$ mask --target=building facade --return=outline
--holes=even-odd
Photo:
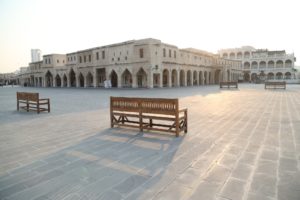
[[[286,54],[285,50],[277,51],[270,51],[266,49],[256,49],[249,46],[245,46],[240,48],[227,49],[223,49],[219,51],[220,57],[228,59],[237,60],[242,61],[243,77],[244,81],[251,82],[261,82],[273,80],[284,80],[288,82],[291,82],[296,79],[294,66],[294,62],[296,61],[294,54]]]
[[[56,54],[44,55],[42,61],[30,63],[27,71],[21,75],[19,81],[21,85],[44,87],[103,87],[107,86],[120,88],[129,87],[136,88],[171,87],[192,86],[212,84],[217,84],[221,81],[227,81],[238,80],[238,77],[242,75],[241,61],[222,58],[215,54],[191,48],[187,49],[180,49],[176,46],[163,43],[159,40],[155,39],[144,39],[140,40],[133,40],[115,44],[93,48],[66,54]]]

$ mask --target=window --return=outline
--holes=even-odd
[[[163,57],[166,57],[166,49],[164,47],[163,52]]]
[[[114,61],[114,58],[112,58],[112,61]]]
[[[96,59],[99,60],[99,52],[96,52]]]
[[[118,56],[118,61],[120,61],[120,58]]]
[[[45,64],[47,64],[47,59],[45,59]]]
[[[59,60],[57,58],[57,63],[59,63]]]
[[[141,58],[145,57],[143,56],[144,54],[143,49],[139,49],[139,53],[140,57]]]
[[[48,64],[51,64],[50,57],[48,60]]]
[[[174,51],[174,58],[176,58],[176,51]]]
[[[86,56],[84,56],[84,62],[86,62]]]
[[[74,55],[74,61],[76,61],[76,57]]]
[[[169,49],[169,57],[171,57],[171,49]]]
[[[65,60],[63,60],[63,63],[65,63]]]
[[[105,59],[105,51],[102,51],[102,59]]]
[[[91,55],[89,55],[89,62],[91,62]]]
[[[79,62],[82,63],[82,58],[83,57],[79,56]]]
[[[127,56],[125,56],[125,60],[127,60]]]

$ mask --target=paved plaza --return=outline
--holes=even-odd
[[[300,85],[287,85],[287,90],[264,90],[263,84],[240,84],[239,89],[221,90],[216,86],[157,89],[94,89],[58,88],[0,88],[0,199],[15,200],[121,200],[146,200],[151,199],[176,200],[300,200]],[[137,129],[119,128],[110,129],[109,112],[109,96],[122,96],[179,98],[180,106],[188,108],[188,133],[176,137],[170,133],[148,132],[141,133]],[[50,98],[51,104],[51,113],[16,112],[16,91],[39,92],[41,97]]]

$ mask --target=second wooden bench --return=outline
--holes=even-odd
[[[224,88],[225,87],[230,88],[231,87],[238,88],[238,83],[233,81],[228,81],[224,82],[220,82],[220,88]]]

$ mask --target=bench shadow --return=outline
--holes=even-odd
[[[1,198],[25,199],[29,197],[33,199],[53,199],[57,198],[62,199],[104,199],[143,198],[145,190],[148,196],[154,195],[159,191],[151,190],[157,184],[159,185],[160,180],[168,170],[171,162],[176,158],[176,154],[185,137],[183,133],[178,139],[174,135],[156,132],[137,132],[135,130],[124,128],[109,128],[95,134],[73,145],[68,145],[51,154],[42,157],[31,163],[10,171],[6,174],[0,177],[0,190]]]

